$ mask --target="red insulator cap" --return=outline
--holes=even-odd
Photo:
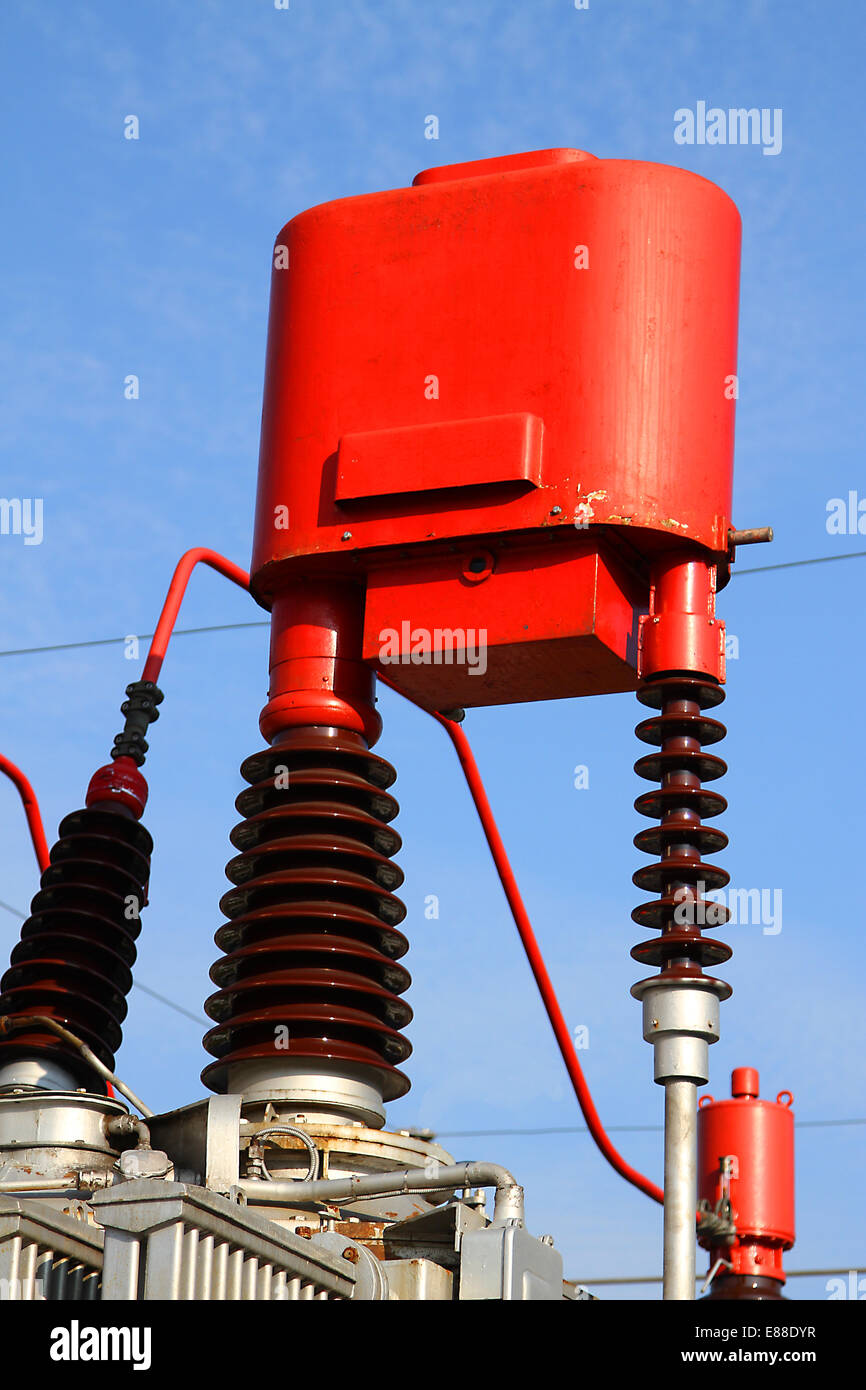
[[[738,1098],[749,1098],[756,1099],[759,1095],[759,1074],[757,1069],[750,1067],[739,1067],[732,1070],[731,1083],[732,1096]]]
[[[145,779],[132,758],[123,756],[97,770],[90,781],[86,796],[86,804],[88,808],[97,804],[107,804],[125,808],[132,813],[135,819],[140,819],[147,801],[148,787]]]

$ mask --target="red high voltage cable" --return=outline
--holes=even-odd
[[[398,689],[390,680],[378,673],[384,684],[436,719],[449,735],[461,765],[501,883],[579,1105],[591,1135],[602,1155],[621,1177],[662,1205],[664,1201],[663,1190],[627,1163],[613,1145],[600,1120],[511,867],[469,742],[457,723],[438,713],[429,711]],[[192,548],[183,555],[176,566],[142,672],[142,680],[157,681],[193,568],[203,562],[244,589],[249,589],[249,574],[221,555],[207,548]],[[48,865],[48,850],[35,793],[22,772],[0,755],[0,769],[13,779],[20,792],[41,869]]]
[[[456,722],[434,711],[433,716],[448,733],[458,757],[517,929],[581,1110],[591,1135],[601,1153],[620,1176],[660,1204],[665,1203],[663,1190],[627,1163],[612,1143],[603,1126],[594,1103],[527,912],[520,893],[484,787],[483,781],[467,738]],[[399,694],[404,694],[380,673],[378,678]],[[409,697],[404,696],[421,709],[425,708]]]
[[[37,798],[32,786],[22,771],[13,763],[0,754],[0,769],[15,785],[19,793],[25,812],[32,842],[40,870],[44,871],[49,866],[49,851]]]
[[[192,571],[198,563],[206,564],[247,591],[249,587],[249,574],[223,556],[210,549],[198,547],[189,550],[181,557],[174,572],[149,650],[142,674],[142,680],[157,681]]]

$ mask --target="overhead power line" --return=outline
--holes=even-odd
[[[210,1026],[208,1020],[202,1015],[197,1015],[180,1004],[139,981],[135,980],[132,987],[140,990],[182,1015],[190,1019],[198,1025]],[[18,909],[0,900],[0,908],[4,909],[21,920],[26,920],[27,915]]]
[[[68,643],[42,645],[24,648],[0,650],[0,657],[7,657],[76,650],[104,646],[122,645],[133,635],[143,642],[153,637],[154,633],[141,633]],[[866,557],[866,550],[780,563],[772,565],[732,571],[732,577],[737,577],[808,565],[813,565]],[[180,636],[265,627],[270,626],[267,619],[245,622],[227,623],[175,629],[174,636]]]
[[[424,1134],[439,1139],[526,1136],[532,1137],[573,1134],[587,1135],[590,1131],[584,1126],[551,1126],[547,1127],[516,1128],[463,1131],[433,1131],[423,1130]],[[179,1003],[136,980],[133,986],[199,1025],[210,1026],[208,1020],[202,1015],[194,1013]],[[839,1119],[795,1120],[796,1128],[842,1127],[866,1125],[866,1116]],[[609,1125],[605,1127],[609,1133],[652,1133],[663,1132],[664,1126],[653,1124],[638,1125]],[[26,920],[26,913],[0,900],[0,908],[4,909],[21,920]]]
[[[808,559],[777,563],[772,565],[732,571],[732,578],[741,575],[763,573],[771,571],[844,560],[866,556],[866,550],[857,552],[848,552],[837,555],[818,557]]]
[[[590,1131],[584,1126],[551,1126],[547,1127],[516,1128],[463,1131],[433,1131],[423,1130],[424,1134],[439,1139],[526,1136],[532,1137],[573,1134],[587,1135]],[[203,1015],[194,1013],[184,1006],[137,980],[132,986],[153,998],[199,1025],[210,1026],[209,1022]],[[802,1128],[837,1127],[866,1125],[866,1118],[851,1118],[807,1120],[795,1120],[795,1127]],[[646,1124],[642,1125],[606,1125],[607,1133],[650,1133],[663,1132],[663,1125]],[[0,900],[0,908],[4,909],[21,920],[26,920],[26,913]],[[607,1282],[649,1282],[642,1278],[637,1280]],[[833,1274],[840,1271],[826,1271]]]
[[[122,645],[134,636],[140,642],[148,641],[153,637],[153,633],[139,633],[121,636],[68,643],[44,645],[17,649],[0,650],[0,657],[15,656],[64,651],[105,646],[113,646]],[[236,629],[266,627],[270,625],[267,619],[249,622],[221,624],[190,628],[175,628],[173,636],[192,635],[202,633],[227,631]]]
[[[584,1126],[558,1126],[552,1127],[519,1128],[465,1131],[444,1131],[436,1130],[433,1137],[439,1139],[526,1136],[532,1137],[573,1134],[588,1135],[590,1130]],[[795,1120],[795,1125],[799,1128],[808,1128],[866,1125],[866,1117],[808,1120]],[[648,1124],[644,1125],[605,1125],[607,1132],[631,1133],[652,1133],[665,1131],[663,1125]]]

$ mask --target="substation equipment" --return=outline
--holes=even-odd
[[[792,1182],[779,1199],[770,1170],[793,1173],[791,1109],[758,1100],[756,1073],[738,1069],[732,1100],[697,1106],[728,985],[713,973],[732,951],[701,928],[730,914],[701,896],[730,878],[712,859],[728,842],[714,822],[727,805],[713,784],[727,769],[713,748],[726,731],[715,715],[725,693],[725,630],[715,606],[739,544],[769,538],[768,530],[736,531],[731,523],[740,225],[735,204],[713,183],[681,169],[556,149],[425,170],[410,187],[334,201],[299,214],[280,231],[274,251],[256,519],[250,576],[210,552],[189,552],[174,581],[181,591],[197,558],[221,568],[271,614],[270,693],[259,722],[264,746],[246,759],[213,970],[203,1083],[213,1096],[162,1114],[148,1112],[113,1075],[150,874],[151,838],[144,827],[146,734],[163,696],[156,683],[180,596],[171,594],[141,679],[128,686],[124,728],[79,809],[64,819],[0,992],[0,1286],[10,1298],[181,1299],[571,1300],[589,1296],[567,1280],[553,1240],[527,1232],[518,1180],[493,1162],[458,1163],[428,1136],[385,1128],[386,1104],[408,1092],[408,1004],[393,768],[378,752],[377,678],[440,719],[459,748],[465,708],[633,691],[647,711],[635,731],[647,748],[635,771],[651,785],[634,804],[650,823],[634,840],[649,860],[633,877],[653,898],[634,909],[643,978],[633,986],[665,1099],[664,1297],[694,1298],[696,1227],[710,1258],[713,1297],[780,1295],[782,1250],[793,1242]],[[580,1097],[579,1063],[557,1035]],[[467,660],[480,639],[485,662]]]

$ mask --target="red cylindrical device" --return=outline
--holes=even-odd
[[[732,1098],[718,1101],[709,1096],[702,1097],[698,1117],[698,1168],[699,1196],[719,1216],[728,1211],[735,1230],[726,1236],[711,1228],[699,1241],[710,1253],[711,1267],[721,1258],[727,1265],[713,1285],[715,1297],[778,1297],[778,1288],[785,1279],[781,1255],[795,1243],[794,1192],[794,1122],[791,1092],[781,1091],[775,1101],[759,1099],[759,1073],[752,1067],[739,1067],[732,1072]]]

